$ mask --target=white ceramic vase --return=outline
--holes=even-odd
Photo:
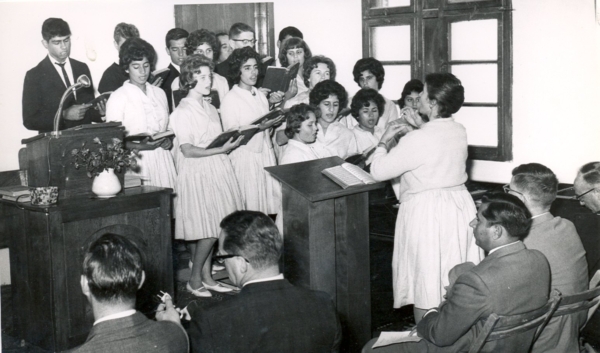
[[[114,168],[108,168],[95,177],[92,184],[92,192],[101,198],[106,198],[115,196],[119,192],[121,191],[121,184],[117,176],[114,172]]]

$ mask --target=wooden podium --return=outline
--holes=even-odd
[[[326,292],[332,296],[343,327],[343,340],[341,352],[359,352],[365,343],[371,339],[371,310],[369,241],[368,191],[384,187],[383,183],[351,187],[344,190],[320,172],[324,169],[342,164],[343,160],[337,157],[331,157],[307,162],[264,168],[282,183],[283,191],[283,216],[284,232],[283,271],[286,278],[295,285]]]
[[[71,151],[82,147],[83,142],[91,151],[97,150],[97,145],[92,141],[97,137],[104,142],[110,143],[113,137],[123,141],[124,135],[124,127],[118,122],[83,125],[59,131],[59,135],[54,136],[52,132],[40,134],[21,141],[26,147],[28,178],[28,186],[40,187],[45,186],[57,186],[59,190],[59,199],[91,191],[92,179],[88,177],[85,168],[75,169],[72,162]],[[116,173],[123,187],[124,174]]]

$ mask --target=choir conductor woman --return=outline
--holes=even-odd
[[[448,286],[448,273],[455,265],[468,261],[478,264],[483,256],[481,249],[477,247],[469,223],[476,214],[476,209],[472,198],[464,184],[466,180],[467,138],[465,128],[450,116],[459,110],[464,100],[464,89],[459,79],[449,73],[436,73],[427,75],[417,111],[429,120],[417,130],[407,133],[394,148],[388,151],[387,143],[407,125],[391,124],[384,134],[374,154],[370,170],[376,180],[399,179],[394,191],[401,202],[396,223],[393,260],[392,261],[394,300],[394,308],[414,303],[415,319],[418,323],[427,309],[439,305],[445,292],[444,286]],[[406,116],[407,121],[418,120],[418,116]],[[404,114],[418,114],[410,110]]]

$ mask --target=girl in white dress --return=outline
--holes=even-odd
[[[316,109],[306,104],[300,104],[292,107],[286,115],[286,124],[285,133],[289,138],[288,145],[281,159],[280,164],[285,164],[296,163],[334,156],[329,150],[322,144],[316,140],[318,130],[316,114]]]
[[[220,292],[225,292],[231,290],[214,281],[211,275],[211,254],[213,246],[220,233],[220,221],[226,216],[234,211],[243,209],[242,195],[227,153],[239,145],[241,139],[228,141],[223,147],[209,149],[205,149],[222,131],[221,123],[216,108],[204,100],[203,96],[209,93],[211,88],[211,76],[214,65],[211,61],[200,55],[194,54],[186,58],[181,67],[181,88],[188,94],[181,101],[171,116],[171,126],[179,141],[179,174],[177,178],[177,187],[180,194],[176,211],[175,238],[190,241],[193,263],[191,276],[186,289],[197,296],[203,297],[212,296],[208,289]]]
[[[312,57],[312,53],[308,45],[302,38],[296,37],[291,37],[286,39],[282,42],[278,57],[282,67],[288,68],[297,63],[299,64],[299,69],[296,77],[297,93],[301,93],[307,90],[307,86],[304,82],[303,75],[303,66],[304,62]]]
[[[148,133],[153,134],[167,130],[169,116],[167,98],[163,90],[146,82],[154,68],[156,53],[150,44],[139,38],[130,38],[125,41],[119,50],[120,65],[129,75],[129,80],[124,83],[122,87],[111,94],[106,107],[106,115],[107,121],[117,121],[122,123],[126,130],[126,135],[133,135],[141,133]],[[143,184],[171,188],[175,188],[176,173],[171,152],[172,142],[168,137],[156,144],[150,143],[147,138],[139,143],[126,142],[126,147],[139,149],[142,158],[138,158],[139,172],[128,172],[138,175],[144,180]]]
[[[351,106],[351,114],[356,120],[359,123],[351,129],[357,141],[359,152],[363,154],[378,144],[385,130],[376,124],[383,113],[385,106],[385,99],[376,90],[368,89],[362,89],[356,93],[352,100]],[[370,155],[365,162],[366,165],[370,165],[372,161],[373,155]]]
[[[272,125],[260,125],[260,132],[254,135],[248,143],[232,151],[230,157],[248,210],[260,211],[266,214],[275,214],[280,210],[281,196],[281,185],[263,168],[276,165],[276,161],[269,133]],[[245,47],[233,51],[229,58],[234,85],[221,104],[222,121],[224,130],[236,129],[249,124],[269,112],[269,103],[264,93],[254,87],[258,76],[259,55],[251,48]]]
[[[483,257],[483,252],[475,243],[472,228],[468,225],[477,212],[474,203],[464,184],[466,180],[467,140],[465,128],[450,116],[459,110],[464,100],[464,90],[459,79],[449,73],[427,74],[424,91],[420,95],[419,112],[428,122],[401,138],[397,146],[388,151],[386,143],[406,129],[406,125],[392,123],[385,132],[374,154],[370,172],[376,180],[387,180],[400,177],[399,188],[394,188],[400,204],[396,226],[392,266],[393,276],[394,308],[414,303],[415,319],[418,323],[427,309],[439,305],[445,292],[444,287],[449,285],[448,273],[456,265],[468,261],[478,264]],[[408,121],[420,120],[413,115]],[[410,109],[405,114],[414,114]]]

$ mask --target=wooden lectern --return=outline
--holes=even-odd
[[[341,352],[359,352],[365,343],[371,339],[371,309],[369,243],[368,191],[384,187],[382,183],[359,186],[343,189],[321,173],[323,169],[339,165],[345,162],[336,156],[307,162],[264,168],[283,184],[283,216],[284,232],[283,272],[286,278],[293,284],[312,289],[326,292],[332,296],[342,324],[344,337]]]
[[[99,146],[92,141],[97,137],[108,144],[114,137],[123,141],[124,135],[124,127],[118,122],[94,124],[83,125],[60,131],[55,135],[50,131],[21,141],[26,147],[28,178],[28,186],[40,187],[45,186],[59,186],[59,199],[83,193],[90,192],[93,179],[88,177],[85,168],[75,169],[71,156],[71,150],[81,148],[83,143],[93,151]],[[121,183],[124,184],[124,174],[116,173]]]

